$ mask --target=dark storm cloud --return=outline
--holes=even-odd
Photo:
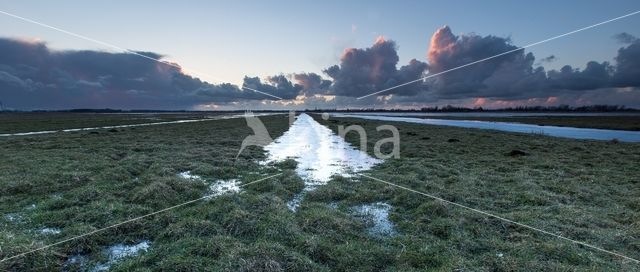
[[[297,84],[293,83],[283,75],[277,75],[266,78],[266,82],[262,83],[260,78],[256,77],[249,77],[245,76],[243,86],[280,97],[284,99],[294,99],[300,93],[304,86]]]
[[[634,39],[632,43],[626,47],[620,48],[616,57],[615,58],[616,63],[615,70],[613,77],[613,86],[618,87],[640,87],[640,40]]]
[[[333,83],[328,93],[333,95],[353,97],[361,96],[376,91],[394,86],[420,77],[425,71],[427,64],[413,59],[409,64],[398,69],[396,66],[399,60],[395,42],[391,41],[387,41],[380,37],[376,41],[372,47],[363,49],[351,48],[346,49],[340,59],[340,64],[332,66],[324,70],[327,75],[333,79]],[[401,95],[414,95],[422,90],[423,86],[419,83],[395,89],[386,94],[391,93]]]
[[[200,103],[227,102],[242,99],[268,99],[268,97],[227,84],[215,85],[204,82],[183,73],[180,68],[160,63],[128,53],[112,53],[93,51],[52,51],[43,43],[0,38],[0,100],[11,107],[21,109],[46,108],[77,108],[82,107],[101,108],[105,107],[126,108],[184,109]],[[160,59],[164,56],[151,52],[137,52],[151,58]]]
[[[323,79],[320,75],[313,73],[301,73],[297,74],[293,74],[293,78],[297,83],[303,87],[303,94],[308,95],[306,96],[317,94],[325,94],[332,83],[330,80]]]
[[[518,50],[511,53],[480,62],[476,64],[433,77],[429,81],[434,96],[443,99],[452,99],[472,96],[491,97],[517,97],[538,91],[543,86],[537,81],[544,77],[544,71],[533,67],[535,59],[531,53],[525,54],[524,50]],[[429,69],[429,74],[435,74],[486,58],[519,48],[511,43],[509,39],[495,36],[480,36],[475,34],[455,36],[449,27],[445,26],[437,30],[432,37],[430,47],[428,51]]]
[[[599,63],[594,61],[589,61],[584,70],[575,69],[568,65],[563,66],[559,71],[553,70],[547,72],[549,87],[553,89],[570,90],[587,90],[607,87],[610,85],[611,75],[613,69],[608,62]]]
[[[248,105],[277,108],[283,106],[303,108],[308,107],[329,108],[412,105],[446,103],[450,101],[471,101],[480,106],[487,101],[493,101],[497,105],[513,106],[517,103],[566,103],[571,100],[577,103],[621,102],[619,104],[640,103],[640,40],[625,32],[613,37],[623,44],[613,62],[588,61],[582,70],[565,64],[561,69],[546,71],[539,65],[558,60],[553,55],[537,61],[534,55],[521,50],[507,38],[472,34],[455,35],[449,27],[442,27],[433,34],[427,55],[428,63],[415,59],[400,67],[396,43],[380,38],[369,48],[348,48],[344,50],[339,63],[323,70],[326,77],[313,73],[282,74],[264,78],[244,77],[243,86],[294,101],[283,101],[231,84],[211,84],[185,74],[180,68],[160,63],[131,54],[90,51],[52,51],[42,42],[30,42],[0,38],[0,100],[10,107],[19,109],[102,108],[122,108],[189,109],[194,107]],[[379,94],[358,100],[358,97],[512,50],[514,52]],[[151,52],[136,52],[152,58],[163,59],[162,55]]]
[[[440,75],[428,80],[429,92],[420,96],[426,101],[437,99],[460,99],[478,97],[506,100],[520,100],[530,98],[540,98],[565,95],[572,91],[582,91],[621,87],[640,87],[640,41],[631,35],[624,33],[616,35],[617,39],[631,44],[619,50],[615,65],[605,62],[589,61],[584,69],[578,69],[567,65],[560,69],[546,72],[542,67],[535,65],[535,58],[532,53],[527,53],[511,43],[509,39],[494,36],[464,35],[454,35],[449,27],[445,26],[435,32],[432,38],[428,54],[429,66],[429,73],[434,74],[472,62],[514,50],[514,52]],[[542,59],[542,63],[555,60],[555,56]]]

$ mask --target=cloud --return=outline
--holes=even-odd
[[[616,57],[615,58],[616,63],[615,70],[613,77],[613,86],[620,87],[640,87],[640,40],[634,39],[632,43],[625,47],[620,48]]]
[[[626,44],[630,44],[635,42],[639,39],[634,36],[628,33],[624,32],[620,33],[619,33],[613,36],[619,43]]]
[[[297,74],[293,74],[293,78],[297,83],[303,87],[302,92],[305,95],[325,94],[332,83],[330,80],[323,79],[320,75],[313,73],[301,73]]]
[[[396,66],[399,60],[395,42],[391,40],[387,41],[383,37],[379,37],[371,47],[363,49],[349,48],[345,49],[340,59],[340,63],[324,70],[325,74],[329,76],[333,82],[327,94],[342,96],[353,97],[363,96],[372,92],[391,87],[405,82],[409,79],[414,79],[420,77],[427,67],[426,63],[415,60],[412,60],[409,64],[398,69]],[[420,83],[407,86],[403,88],[395,89],[389,92],[400,95],[414,95],[423,89]]]
[[[608,62],[599,63],[595,61],[591,61],[587,63],[586,68],[581,71],[579,69],[575,69],[568,65],[563,66],[560,71],[552,70],[547,73],[548,76],[549,88],[564,90],[589,90],[607,87],[610,86],[611,74],[613,69]]]
[[[519,50],[512,53],[500,56],[430,78],[429,84],[434,96],[440,99],[455,99],[469,97],[515,97],[536,91],[542,87],[537,81],[544,76],[544,71],[533,67],[535,57],[530,53],[525,54],[524,50]],[[454,35],[448,26],[444,26],[433,34],[428,52],[429,74],[435,74],[452,69],[476,61],[491,57],[512,50],[517,50],[517,46],[511,44],[510,39],[493,36],[481,36],[474,34],[464,35]]]
[[[243,86],[283,98],[284,99],[293,99],[297,97],[303,88],[303,86],[293,83],[283,75],[277,75],[275,76],[271,76],[266,78],[266,82],[261,82],[260,78],[256,77],[251,77],[245,76],[243,83]],[[254,99],[259,99],[258,95],[257,93]],[[260,94],[259,95],[264,96],[264,94]]]
[[[210,84],[187,74],[177,64],[167,65],[131,54],[94,51],[58,51],[49,49],[44,42],[0,38],[0,99],[12,108],[23,109],[103,108],[144,109],[232,109],[237,108],[273,109],[397,107],[401,108],[448,104],[490,107],[528,105],[551,105],[560,103],[578,105],[589,103],[618,103],[631,106],[640,106],[640,40],[626,32],[613,36],[622,46],[612,62],[588,61],[582,70],[565,64],[561,69],[545,71],[541,64],[557,61],[555,54],[537,61],[533,53],[520,50],[507,38],[490,35],[466,34],[455,35],[447,25],[432,34],[425,61],[413,59],[404,65],[399,65],[398,47],[394,41],[380,37],[368,48],[345,48],[336,64],[323,70],[323,75],[312,73],[286,73],[263,78],[246,76],[241,87],[231,84]],[[439,75],[363,99],[355,98],[431,75],[512,50],[516,50],[511,53]],[[136,52],[152,58],[163,59],[163,55],[152,52]],[[246,89],[242,86],[284,98],[280,100]]]
[[[92,51],[54,51],[49,49],[45,43],[0,38],[0,99],[6,104],[14,108],[23,109],[45,108],[52,109],[89,107],[94,108],[108,107],[125,108],[185,109],[199,103],[236,101],[243,99],[265,99],[269,97],[244,90],[229,84],[214,85],[192,77],[182,72],[180,68],[152,61],[133,54]],[[162,59],[162,55],[151,52],[137,52],[153,58]]]

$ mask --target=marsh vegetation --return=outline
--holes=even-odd
[[[356,271],[491,270],[498,271],[531,270],[638,270],[637,264],[572,243],[513,225],[355,175],[347,177],[334,176],[325,184],[307,193],[296,212],[290,211],[286,204],[305,189],[305,181],[296,173],[297,163],[292,159],[263,164],[268,156],[261,147],[249,147],[234,161],[243,138],[252,133],[242,118],[207,122],[2,138],[0,142],[0,258],[8,257],[209,194],[217,182],[236,180],[240,185],[278,173],[282,175],[176,209],[0,263],[0,270],[81,270],[108,263],[113,271],[160,270],[170,267],[174,270],[247,271]],[[394,122],[401,134],[401,158],[386,160],[365,172],[369,175],[493,213],[573,239],[602,247],[635,258],[639,257],[640,183],[640,144],[576,140],[532,135]],[[313,114],[314,119],[337,133],[338,125],[360,124],[367,132],[368,153],[372,155],[374,142],[391,135],[376,131],[376,126],[388,123],[358,119],[332,118],[326,121]],[[274,140],[288,130],[288,120],[284,115],[260,117]],[[148,248],[113,262],[105,251],[116,245],[138,245],[147,240]],[[358,147],[360,138],[350,132],[345,140]],[[69,266],[69,260],[83,255],[87,261]],[[376,232],[376,225],[382,222],[390,231]],[[383,208],[383,217],[371,212],[373,207]],[[381,150],[389,152],[392,147],[383,145]],[[20,124],[27,127],[29,120],[23,120]]]

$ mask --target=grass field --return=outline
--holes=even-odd
[[[189,119],[202,119],[211,118],[222,115],[224,113],[151,113],[129,114],[105,113],[68,113],[64,112],[54,113],[39,112],[29,113],[7,113],[0,113],[0,134],[19,133],[42,131],[83,128],[98,127],[120,125],[127,125],[147,123],[166,122]]]
[[[595,250],[437,201],[360,176],[334,178],[327,184],[307,194],[296,213],[291,212],[285,204],[304,188],[304,182],[296,174],[294,160],[268,165],[258,163],[266,157],[261,148],[251,147],[234,160],[243,138],[252,133],[242,118],[204,122],[2,138],[0,145],[0,259],[8,257],[206,195],[214,181],[237,179],[245,183],[280,173],[277,177],[243,187],[241,193],[221,196],[191,204],[0,263],[0,270],[81,270],[105,262],[104,248],[118,243],[129,244],[151,241],[148,251],[113,264],[113,271],[149,270],[268,271],[412,271],[434,270],[438,271],[589,270],[639,271],[638,264]],[[401,133],[401,158],[386,161],[365,174],[417,190],[635,258],[640,258],[640,172],[636,164],[640,159],[640,144],[585,141],[481,130],[394,123]],[[396,233],[388,236],[370,235],[371,222],[354,215],[354,206],[379,202],[388,203]],[[357,119],[329,119],[314,118],[337,132],[338,125],[360,124],[368,131],[368,152],[372,154],[375,142],[390,135],[375,130],[376,126],[387,123]],[[39,130],[43,122],[18,115],[10,118],[13,125],[8,129],[1,123],[1,131]],[[289,120],[283,116],[260,117],[274,139],[286,131]],[[97,124],[93,121],[80,124],[73,117],[56,124],[55,129]],[[77,255],[87,256],[89,263],[69,265],[68,259]],[[96,123],[113,124],[132,116],[116,116]],[[183,178],[179,174],[186,171],[201,176],[205,181]],[[347,140],[357,145],[355,133],[347,135]],[[510,156],[512,150],[523,150],[526,155]],[[58,234],[42,232],[46,228],[60,229]]]

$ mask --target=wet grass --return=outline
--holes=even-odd
[[[295,173],[295,162],[291,160],[272,165],[258,164],[265,156],[260,148],[251,147],[233,162],[244,136],[252,133],[242,118],[207,122],[5,138],[0,139],[0,232],[0,259],[203,196],[208,192],[208,183],[180,178],[177,173],[190,171],[208,181],[236,179],[246,183],[279,172],[281,176],[244,187],[242,193],[222,196],[199,202],[0,263],[0,270],[56,271],[73,255],[84,254],[94,263],[106,261],[101,251],[113,244],[134,244],[147,239],[152,244],[148,251],[122,260],[111,268],[116,271],[146,270],[207,271],[418,271],[485,270],[502,271],[525,270],[638,270],[638,266],[615,257],[518,227],[373,181],[357,177],[335,177],[328,184],[308,193],[295,214],[285,204],[304,188],[303,182]],[[480,130],[395,123],[401,134],[401,158],[388,160],[367,174],[506,217],[640,259],[640,199],[638,162],[640,158],[640,144],[584,141]],[[354,206],[379,202],[391,204],[390,219],[395,225],[395,236],[383,237],[370,235],[371,222],[353,215]],[[335,130],[338,125],[361,124],[368,132],[368,151],[372,152],[375,141],[390,135],[374,130],[381,122],[356,119],[316,120]],[[288,120],[283,116],[260,117],[274,138],[286,131]],[[45,227],[61,229],[61,234],[41,234],[36,231]],[[526,155],[509,156],[513,149],[525,151]],[[347,140],[356,143],[354,133],[348,135]],[[390,146],[383,145],[383,151],[389,152]]]
[[[401,158],[388,160],[368,173],[368,175],[443,198],[461,204],[489,212],[557,234],[621,253],[636,259],[640,258],[640,193],[639,144],[565,139],[542,136],[404,123],[396,122],[401,135]],[[403,245],[393,260],[403,269],[428,267],[445,269],[509,271],[518,270],[639,270],[640,266],[623,259],[517,226],[376,181],[362,177],[358,179],[340,179],[328,186],[310,194],[309,199],[337,202],[366,202],[385,201],[393,206],[391,218],[398,226],[399,237],[393,240]],[[372,154],[375,142],[390,135],[389,131],[376,132],[376,126],[388,123],[357,119],[335,118],[326,122],[315,116],[318,121],[337,131],[339,125],[361,124],[368,133],[368,152]],[[355,145],[360,143],[356,133],[347,135],[347,141]],[[391,145],[382,145],[382,152],[390,152]]]

